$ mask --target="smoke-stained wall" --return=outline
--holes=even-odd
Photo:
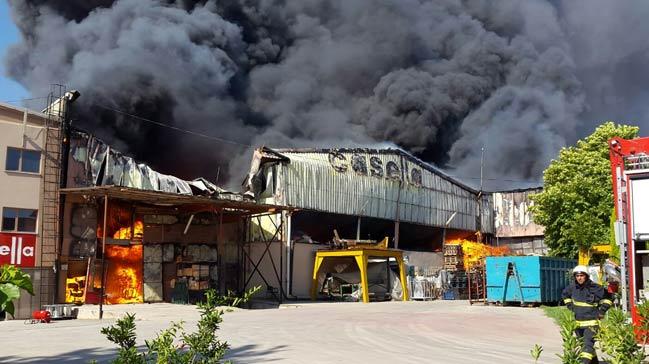
[[[494,207],[496,236],[500,238],[542,236],[544,233],[544,227],[533,222],[533,213],[529,209],[534,204],[530,197],[532,195],[543,191],[540,189],[534,189],[518,191],[501,192],[493,193],[493,201]]]
[[[618,2],[576,0],[440,1],[410,0],[246,0],[203,1],[177,0],[10,0],[13,17],[24,38],[8,51],[5,61],[8,74],[36,96],[44,96],[51,83],[64,83],[84,94],[76,103],[75,122],[138,160],[143,160],[161,172],[189,179],[201,174],[213,181],[220,172],[220,183],[228,179],[237,185],[247,168],[252,144],[277,147],[370,146],[389,141],[463,177],[478,177],[480,166],[480,147],[485,146],[485,185],[537,179],[559,148],[590,131],[597,122],[609,118],[645,120],[649,111],[642,100],[649,81],[642,71],[647,60],[643,44],[649,4],[641,1]],[[128,114],[137,115],[228,141],[190,136],[149,124]]]

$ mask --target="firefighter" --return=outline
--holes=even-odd
[[[574,282],[564,289],[562,295],[563,301],[574,314],[579,327],[576,331],[577,336],[583,339],[583,343],[582,350],[580,354],[581,362],[585,364],[598,363],[594,347],[595,336],[598,330],[599,322],[606,312],[612,305],[611,297],[606,289],[590,280],[588,271],[586,266],[578,265],[573,270]]]

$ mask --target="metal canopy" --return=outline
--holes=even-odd
[[[106,197],[113,199],[118,199],[139,202],[152,205],[164,207],[184,205],[206,205],[220,209],[229,209],[244,215],[264,213],[278,213],[284,210],[290,210],[290,207],[265,204],[260,204],[249,201],[243,201],[231,199],[213,198],[202,196],[186,195],[162,192],[115,186],[100,186],[98,187],[66,188],[60,190],[61,194],[81,196]]]

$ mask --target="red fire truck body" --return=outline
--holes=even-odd
[[[641,138],[630,140],[618,138],[612,138],[609,142],[616,221],[615,225],[616,241],[620,247],[621,257],[622,279],[621,286],[623,307],[631,311],[634,324],[639,324],[637,304],[644,300],[649,299],[649,138]]]

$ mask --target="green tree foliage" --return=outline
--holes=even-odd
[[[13,316],[15,311],[13,301],[19,298],[21,289],[27,291],[29,294],[34,295],[33,288],[30,276],[14,266],[8,265],[4,265],[0,267],[0,312],[4,311]]]
[[[633,138],[637,136],[639,128],[634,126],[618,125],[612,122],[606,122],[598,127],[590,136],[578,141],[575,146],[562,148],[557,159],[553,160],[544,173],[544,190],[532,197],[534,204],[532,208],[535,222],[545,227],[545,240],[552,255],[573,258],[577,256],[579,246],[587,248],[595,244],[608,243],[610,234],[610,212],[613,207],[612,182],[610,169],[608,141],[611,137]]]

